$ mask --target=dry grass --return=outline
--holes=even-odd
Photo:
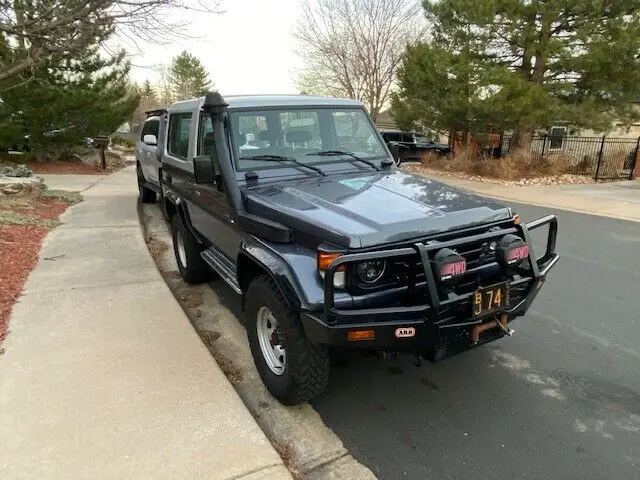
[[[571,159],[563,156],[557,156],[540,160],[539,154],[533,154],[522,151],[515,151],[503,158],[486,158],[478,156],[463,150],[448,158],[438,157],[431,155],[427,155],[422,158],[422,163],[425,167],[446,172],[461,172],[466,174],[505,180],[515,180],[562,175],[576,170],[576,166],[572,164]]]
[[[73,191],[53,190],[47,190],[49,189],[43,191],[41,195],[45,197],[57,199],[65,202],[71,205],[77,204],[83,200],[83,196],[78,192]]]
[[[294,480],[301,480],[304,478],[301,471],[300,467],[296,458],[295,452],[292,446],[288,443],[285,444],[275,441],[274,440],[273,445],[275,449],[282,459],[285,466],[291,474]]]
[[[202,305],[203,301],[202,299],[202,295],[198,293],[187,293],[179,295],[179,299],[180,303],[187,308],[196,308]]]
[[[239,384],[244,378],[241,370],[230,360],[222,355],[216,348],[215,343],[220,337],[220,333],[216,331],[212,331],[201,329],[197,329],[198,333],[223,372],[232,384]]]
[[[162,240],[158,239],[153,233],[147,239],[147,244],[150,252],[153,258],[157,261],[159,261],[162,255],[167,251],[169,247],[167,243]]]

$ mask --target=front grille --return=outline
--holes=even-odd
[[[508,274],[498,265],[495,255],[495,245],[491,245],[500,239],[504,231],[494,226],[440,235],[422,242],[429,250],[429,258],[433,258],[439,247],[447,242],[455,243],[449,247],[465,259],[467,266],[466,273],[448,282],[438,282],[434,267],[429,265],[433,274],[438,300],[442,305],[442,313],[454,317],[466,316],[471,308],[471,296],[479,287],[493,285],[502,281],[513,280],[513,276]],[[347,267],[348,287],[350,293],[356,297],[365,296],[369,294],[395,291],[398,293],[369,299],[377,306],[417,306],[431,303],[425,271],[420,255],[416,249],[416,253],[404,256],[399,256],[389,261],[384,280],[374,286],[368,287],[360,285],[352,267]],[[456,241],[476,235],[490,233],[495,229],[496,236],[458,245]],[[528,287],[520,294],[519,290],[514,291],[509,304],[514,307],[524,296]],[[358,304],[351,308],[359,308]]]

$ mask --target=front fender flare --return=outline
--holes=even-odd
[[[323,290],[317,279],[317,275],[314,252],[294,245],[272,244],[267,243],[255,237],[249,237],[242,242],[238,258],[238,282],[245,294],[251,275],[250,269],[252,264],[272,277],[284,297],[291,307],[297,310],[312,310],[317,301],[322,299]]]

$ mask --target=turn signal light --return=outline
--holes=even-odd
[[[375,337],[375,330],[354,330],[348,332],[347,337],[348,341],[358,341],[373,340]]]
[[[324,278],[325,272],[331,263],[342,255],[343,253],[333,252],[317,251],[317,265],[318,271],[321,277]],[[333,283],[336,288],[344,288],[346,275],[345,274],[345,264],[338,266],[334,275],[334,279]]]
[[[519,225],[521,223],[521,219],[519,215],[520,214],[516,214],[513,218],[513,222],[515,225]]]
[[[325,271],[329,266],[332,262],[342,255],[342,253],[329,252],[325,252],[319,251],[317,257],[317,266],[319,271]],[[344,269],[344,265],[343,265],[339,267],[338,266],[338,270]]]

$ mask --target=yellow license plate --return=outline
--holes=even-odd
[[[482,287],[475,291],[472,297],[472,312],[474,318],[482,317],[497,312],[506,310],[509,305],[509,284],[506,282],[486,287]]]

